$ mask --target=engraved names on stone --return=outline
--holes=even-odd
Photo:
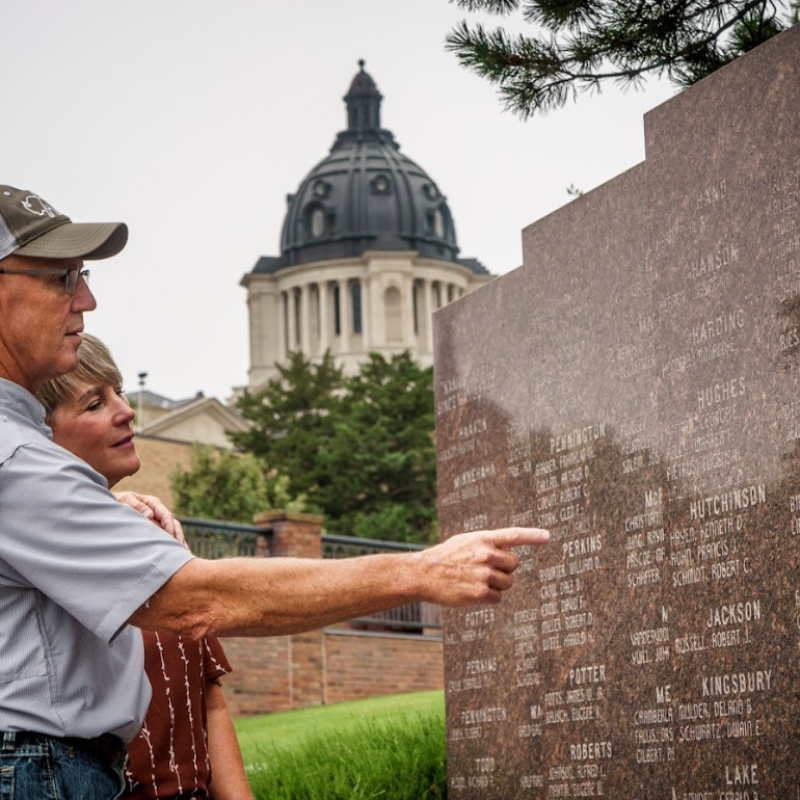
[[[590,797],[636,800],[794,800],[800,796],[800,709],[800,399],[800,136],[800,28],[795,28],[652,112],[646,123],[649,160],[524,231],[525,266],[437,313],[436,402],[440,521],[443,534],[507,525],[548,527],[553,539],[545,549],[521,548],[515,587],[501,606],[447,613],[444,633],[450,793],[460,800],[513,800]]]

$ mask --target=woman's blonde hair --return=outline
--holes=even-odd
[[[48,382],[37,392],[36,397],[46,409],[46,423],[50,424],[54,412],[59,406],[76,398],[80,390],[87,384],[118,387],[122,385],[122,378],[118,368],[107,347],[97,338],[89,334],[83,334],[79,352],[80,359],[79,366],[73,371]]]

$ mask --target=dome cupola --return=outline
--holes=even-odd
[[[382,98],[372,77],[364,71],[364,61],[359,61],[360,68],[344,98],[347,110],[347,129],[338,134],[328,156],[316,165],[301,183],[295,194],[287,196],[288,206],[281,237],[281,268],[312,262],[359,257],[366,251],[416,251],[423,257],[458,263],[458,249],[453,220],[445,198],[432,178],[414,162],[401,153],[392,133],[381,127],[380,116]]]

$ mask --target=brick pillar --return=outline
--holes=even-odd
[[[290,708],[299,708],[325,704],[327,680],[324,649],[325,643],[321,629],[291,636],[289,647],[289,664]],[[255,525],[272,528],[272,538],[271,557],[322,558],[321,534],[322,517],[314,515],[279,511],[256,514],[254,521]],[[286,587],[286,591],[291,591],[291,587]]]
[[[272,540],[271,555],[281,557],[321,558],[322,554],[321,537],[321,529],[323,518],[317,515],[278,511],[272,511],[255,515],[254,520],[254,525],[272,529]]]

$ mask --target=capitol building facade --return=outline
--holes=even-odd
[[[432,313],[493,278],[479,260],[459,258],[454,224],[446,199],[433,178],[400,151],[392,133],[380,126],[381,94],[362,63],[346,94],[347,128],[338,134],[328,155],[311,170],[288,200],[279,256],[262,256],[241,282],[248,294],[250,361],[247,389],[257,391],[278,374],[275,365],[286,361],[290,352],[300,351],[313,362],[329,350],[347,374],[353,374],[371,351],[388,356],[408,350],[422,366],[433,363]]]

